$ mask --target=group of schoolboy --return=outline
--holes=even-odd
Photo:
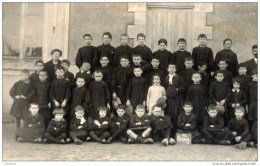
[[[62,56],[62,51],[58,49],[51,50],[52,60],[45,63],[39,60],[35,62],[36,71],[31,75],[27,69],[21,71],[20,80],[14,84],[9,93],[14,100],[10,113],[16,118],[16,130],[15,137],[18,142],[39,142],[63,144],[73,142],[80,145],[85,141],[94,141],[106,144],[118,140],[127,143],[139,143],[150,144],[154,142],[161,141],[163,145],[176,145],[175,133],[190,133],[192,137],[192,143],[235,144],[238,148],[243,149],[248,146],[257,146],[257,67],[253,68],[246,62],[238,65],[237,55],[231,49],[232,39],[225,39],[223,43],[224,49],[218,52],[214,62],[212,49],[206,46],[207,37],[203,33],[198,36],[199,47],[193,48],[192,54],[185,50],[187,42],[184,38],[179,39],[177,43],[179,50],[173,53],[166,50],[167,40],[162,38],[158,42],[159,50],[152,53],[151,49],[145,45],[145,35],[141,33],[137,35],[138,46],[131,48],[128,44],[128,34],[121,34],[121,45],[115,48],[110,45],[113,36],[107,31],[103,35],[103,44],[97,47],[91,46],[92,38],[90,34],[86,34],[82,37],[85,45],[78,50],[75,63],[80,70],[75,76],[69,71],[70,61],[58,59]],[[257,59],[257,45],[253,45],[252,50],[255,59]],[[21,129],[21,120],[25,121]]]

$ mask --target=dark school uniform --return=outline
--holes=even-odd
[[[48,105],[50,102],[51,104],[50,93],[50,83],[48,81],[44,82],[40,82],[42,81],[35,83],[35,102],[39,104],[39,113],[44,116],[45,121],[45,125],[47,128],[48,123],[52,117],[53,117],[52,112]]]
[[[84,87],[77,87],[73,89],[72,94],[71,111],[70,115],[72,116],[70,117],[74,117],[75,115],[75,108],[79,105],[83,106],[85,109],[85,114],[86,116],[89,112],[89,108],[90,98],[89,90],[83,86]]]
[[[98,106],[106,106],[108,102],[109,104],[110,102],[111,97],[109,87],[107,83],[103,81],[99,82],[94,81],[92,82],[91,83],[89,88],[90,96],[90,116],[94,118],[98,116],[98,109],[97,111]]]
[[[100,65],[99,63],[100,57],[102,54],[106,54],[108,58],[109,62],[109,66],[112,66],[113,67],[115,63],[114,60],[114,58],[115,48],[109,44],[107,45],[101,44],[103,45],[100,45],[97,47],[96,48],[95,54],[93,58],[93,69],[97,69]]]
[[[177,123],[178,130],[177,128],[177,133],[191,133],[192,137],[192,143],[198,143],[202,141],[202,138],[200,134],[197,129],[197,118],[196,116],[192,111],[190,115],[186,115],[184,111],[182,111],[179,115]],[[186,124],[191,124],[190,126],[186,126]]]
[[[87,60],[91,65],[92,66],[93,66],[92,61],[93,63],[93,58],[95,53],[96,47],[92,46],[84,46],[79,48],[77,53],[76,55],[75,62],[76,66],[80,69],[82,65],[84,60]]]
[[[78,77],[84,78],[85,80],[85,87],[89,89],[89,87],[91,83],[94,79],[93,79],[91,71],[80,71],[76,74],[75,78],[75,82],[76,81]]]
[[[193,69],[194,68],[188,69],[185,68],[180,74],[180,76],[184,79],[185,85],[185,89],[187,89],[191,84],[192,86],[193,82],[191,78],[193,73],[194,73],[197,71]]]
[[[55,71],[57,66],[60,66],[61,62],[60,59],[56,65],[55,63],[54,65],[53,60],[51,60],[47,62],[44,64],[44,70],[46,70],[50,81],[51,83],[55,78],[56,80],[56,76]]]
[[[150,121],[147,115],[148,114],[144,114],[142,117],[138,117],[135,113],[134,115],[130,117],[129,129],[128,127],[128,129],[133,131],[137,134],[141,134],[142,132],[148,128],[150,128]],[[141,123],[141,125],[136,125],[136,123]]]
[[[182,50],[177,50],[177,51],[173,53],[171,58],[170,61],[172,63],[176,64],[177,71],[175,72],[178,74],[182,72],[185,68],[184,61],[185,63],[185,58],[187,57],[191,57],[191,53],[185,50],[181,51]]]
[[[257,81],[250,81],[249,84],[248,102],[248,120],[250,121],[257,120],[258,116],[258,109],[257,111],[258,105],[258,101],[257,101],[258,99],[257,94],[258,90],[257,85]]]
[[[133,48],[127,45],[122,45],[118,46],[115,50],[114,58],[115,66],[120,66],[120,59],[122,55],[126,56],[130,61],[132,58],[133,52]]]
[[[66,135],[67,129],[67,121],[64,119],[60,120],[62,121],[57,121],[53,118],[50,122],[47,128],[47,132],[44,135],[44,137],[48,139],[49,141],[58,143],[60,139],[66,139],[67,137],[67,133]]]
[[[75,86],[74,74],[69,71],[65,71],[64,74],[64,78],[68,80],[71,88],[71,91]]]
[[[105,81],[109,86],[110,89],[111,85],[111,80],[113,72],[113,68],[109,66],[105,66],[107,67],[99,67],[98,70],[100,70],[103,74],[103,81]]]
[[[230,89],[227,83],[223,81],[222,82],[214,81],[210,84],[209,93],[210,103],[215,104],[217,103],[215,102],[219,102],[224,99],[225,99],[225,104],[223,105],[225,109],[224,118],[225,122],[227,122],[228,114],[228,101],[230,97]]]
[[[159,68],[162,69],[165,73],[169,72],[167,70],[169,62],[171,62],[170,59],[172,58],[172,54],[171,52],[167,50],[161,51],[162,50],[158,50],[154,52],[153,55],[155,57],[159,58],[159,62],[160,62]]]
[[[71,138],[75,140],[78,136],[79,137],[83,139],[86,139],[87,133],[87,120],[85,119],[86,120],[82,125],[81,120],[82,119],[76,119],[78,118],[74,117],[70,120],[69,129],[69,133]],[[82,126],[82,128],[78,129],[78,127],[79,127]]]
[[[111,136],[110,132],[111,120],[107,117],[102,118],[98,117],[96,118],[95,118],[89,123],[89,127],[90,133],[91,138],[98,142],[100,142],[103,140],[101,139],[106,139]],[[101,125],[100,127],[95,124],[94,121],[97,120]],[[105,124],[101,124],[104,122],[105,122],[105,121],[109,123]]]
[[[212,77],[211,76],[209,73],[205,72],[204,73],[200,72],[201,74],[201,82],[200,83],[205,86],[207,90],[207,95],[208,93],[209,88],[211,81]]]
[[[122,138],[127,138],[126,131],[129,125],[130,117],[124,114],[122,117],[116,116],[114,116],[111,120],[111,127],[112,139],[115,139],[119,137]]]
[[[141,55],[143,63],[150,63],[152,56],[152,52],[150,48],[145,45],[141,46],[139,45],[135,47],[134,50],[134,54],[138,54]]]
[[[233,86],[233,81],[232,83],[233,77],[233,76],[232,72],[226,70],[222,70],[223,74],[224,74],[224,78],[223,81],[227,82],[230,88],[234,87]]]
[[[39,79],[39,75],[36,70],[35,73],[34,71],[31,75],[30,73],[29,79],[31,83],[33,83],[34,86],[35,84],[35,83],[40,81]]]
[[[54,108],[56,108],[55,105],[54,100],[55,100],[60,103],[60,107],[62,103],[65,99],[67,100],[66,105],[64,109],[66,115],[69,115],[69,102],[71,95],[70,87],[69,82],[69,81],[64,78],[60,79],[56,79],[51,83],[50,92],[50,97],[53,103]]]
[[[136,109],[136,106],[139,104],[141,104],[146,100],[147,86],[146,80],[142,77],[132,77],[129,82],[127,87],[126,94],[127,100],[130,100],[131,104],[133,107],[133,109]]]
[[[230,98],[228,104],[229,102],[229,117],[231,117],[229,118],[234,117],[234,109],[236,108],[232,107],[232,104],[240,104],[241,107],[242,105],[245,109],[245,106],[247,102],[247,97],[244,91],[240,89],[238,90],[232,89],[231,91]]]
[[[252,75],[252,71],[255,69],[257,69],[257,64],[254,58],[251,59],[243,63],[246,64],[247,68],[247,74]]]
[[[245,141],[245,142],[249,142],[251,138],[251,133],[250,135],[249,130],[248,121],[244,118],[240,119],[242,120],[237,120],[235,117],[231,119],[228,124],[228,129],[229,127],[230,132],[237,132],[237,136],[241,136],[241,138],[240,142]],[[233,143],[235,143],[234,137],[231,138]]]
[[[206,46],[204,47],[197,46],[199,47],[194,47],[192,51],[192,57],[194,61],[195,70],[196,69],[198,69],[198,62],[205,62],[207,64],[208,68],[207,67],[207,72],[210,72],[214,70],[214,62],[212,49]]]
[[[229,135],[229,131],[228,128],[224,128],[224,122],[223,118],[219,115],[215,116],[217,117],[211,118],[208,114],[204,119],[203,124],[202,135],[205,139],[213,141],[213,143],[216,143],[217,140],[228,140],[230,139]],[[209,127],[212,125],[213,125],[213,127]]]
[[[149,117],[150,123],[151,128],[152,126],[152,130],[151,135],[154,141],[161,141],[166,138],[169,139],[170,139],[171,133],[171,128],[173,128],[172,122],[170,117],[166,115],[164,116],[158,116],[150,115]]]
[[[16,138],[19,137],[20,137],[26,140],[27,141],[32,142],[35,140],[33,139],[42,138],[45,132],[44,118],[43,117],[41,114],[37,114],[36,116],[32,116],[31,113],[25,118],[24,125],[24,127],[22,128],[20,128],[15,132]]]
[[[228,65],[227,68],[228,71],[232,72],[233,75],[236,75],[237,73],[238,65],[238,61],[237,54],[230,49],[224,49],[218,52],[217,53],[215,59],[215,70],[218,70],[218,67],[219,61],[224,60],[226,61]]]
[[[121,67],[123,66],[117,66],[113,71],[111,83],[112,92],[114,93],[115,91],[116,95],[120,98],[122,104],[125,104],[126,102],[126,91],[127,85],[129,81],[132,74],[132,72],[131,68],[127,67],[128,68]]]
[[[165,77],[165,72],[163,70],[159,69],[153,69],[151,70],[144,75],[145,80],[146,78],[147,84],[148,85],[150,86],[153,85],[153,76],[157,74],[159,75],[161,82]]]
[[[170,77],[169,75],[164,79],[163,84],[163,85],[165,89],[167,98],[166,103],[167,101],[167,106],[164,113],[172,118],[173,126],[176,127],[177,123],[176,123],[180,112],[181,112],[183,105],[183,94],[185,87],[185,83],[182,77],[176,74],[174,74],[170,81]]]
[[[32,100],[34,95],[34,91],[32,88],[32,83],[24,83],[26,82],[19,80],[21,81],[16,82],[12,87],[9,92],[10,92],[10,95],[13,99],[13,103],[11,107],[10,114],[14,116],[14,117],[21,118],[25,118],[27,115],[29,107],[29,104]],[[14,97],[18,95],[22,95],[26,97],[26,99],[20,98],[21,99],[17,99]]]
[[[190,85],[187,91],[186,96],[186,101],[188,101],[192,102],[193,106],[193,110],[196,115],[198,124],[199,123],[202,123],[204,118],[206,114],[206,108],[208,104],[207,94],[207,90],[206,90],[205,86],[204,86],[200,84],[194,84]]]

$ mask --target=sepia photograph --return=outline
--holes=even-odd
[[[244,165],[257,165],[258,159],[258,29],[258,2],[148,2],[52,2],[48,1],[38,2],[18,2],[1,2],[2,14],[2,156],[3,165],[19,165],[19,162],[102,161],[159,161],[182,162],[221,162],[215,165],[224,165],[228,162],[245,162]]]

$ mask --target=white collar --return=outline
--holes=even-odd
[[[257,58],[254,57],[254,60],[257,64]]]
[[[172,77],[176,75],[176,73],[172,74],[173,75],[170,74],[167,76]]]

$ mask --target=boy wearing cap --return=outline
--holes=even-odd
[[[49,142],[61,144],[65,144],[65,141],[67,137],[67,132],[66,134],[67,128],[67,123],[65,119],[63,118],[65,114],[64,110],[61,108],[56,108],[53,112],[54,117],[50,122],[48,126],[47,131],[44,135],[45,139],[44,138],[44,142]]]
[[[230,144],[229,137],[229,132],[228,128],[224,128],[224,122],[223,118],[219,115],[215,104],[212,104],[208,106],[208,114],[204,119],[203,126],[202,135],[204,138],[202,142],[205,143],[221,144],[226,145]]]
[[[97,142],[105,144],[107,143],[107,138],[109,138],[111,134],[110,133],[110,128],[111,122],[110,118],[107,117],[108,109],[108,108],[104,106],[100,106],[97,108],[99,117],[97,117],[93,119],[89,122],[89,128],[90,132],[89,134],[91,138]]]
[[[69,133],[70,137],[74,140],[75,144],[77,144],[78,145],[83,143],[83,141],[81,140],[85,140],[87,136],[87,120],[84,118],[85,110],[81,105],[79,105],[75,107],[75,117],[72,118],[70,122],[69,129],[70,130]]]
[[[230,131],[231,137],[231,142],[236,145],[234,146],[240,149],[245,149],[247,145],[251,138],[251,134],[249,132],[248,121],[243,117],[245,113],[245,111],[244,107],[240,106],[235,108],[235,117],[230,120],[228,124],[228,127]]]
[[[191,133],[192,137],[192,143],[201,143],[202,139],[201,135],[200,134],[197,129],[197,119],[196,115],[192,112],[193,106],[191,102],[187,101],[185,101],[183,106],[183,110],[185,110],[181,112],[178,118],[177,124],[178,130],[177,128],[177,133]]]

